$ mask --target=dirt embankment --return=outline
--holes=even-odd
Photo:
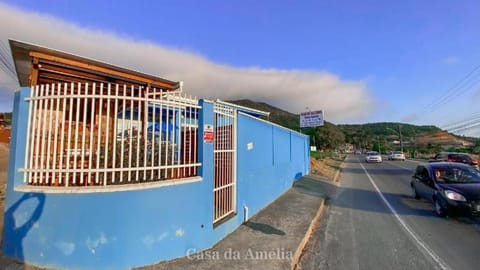
[[[311,158],[310,161],[310,168],[311,174],[322,176],[326,178],[331,181],[333,181],[335,176],[340,169],[341,164],[343,163],[343,159],[331,158],[327,158],[319,159]]]

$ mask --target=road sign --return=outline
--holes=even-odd
[[[304,112],[300,114],[300,126],[301,128],[323,126],[324,124],[323,118],[323,114],[322,110],[318,110],[320,111],[314,111]]]

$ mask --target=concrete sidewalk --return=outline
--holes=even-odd
[[[163,269],[294,269],[313,229],[320,218],[323,208],[324,199],[335,186],[312,176],[307,176],[295,182],[294,186],[227,237],[221,241],[211,249],[182,258],[140,268],[144,270]]]

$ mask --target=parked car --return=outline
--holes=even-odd
[[[381,156],[378,152],[374,151],[370,151],[366,153],[365,160],[367,163],[372,162],[376,162],[380,163],[382,162],[382,158]]]
[[[467,164],[473,166],[478,169],[478,160],[473,159],[471,156],[465,153],[449,152],[440,152],[431,159],[430,162],[438,162],[442,161],[449,162],[454,162]]]
[[[466,212],[473,214],[480,214],[480,172],[466,164],[450,162],[435,162],[418,166],[412,178],[411,185],[413,196],[417,199],[424,198],[434,203],[435,211],[440,217],[457,211]]]
[[[388,157],[388,160],[398,160],[405,161],[406,158],[405,157],[404,153],[400,151],[392,151]]]

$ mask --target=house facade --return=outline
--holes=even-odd
[[[185,256],[192,250],[200,251],[210,248],[291,187],[294,181],[309,172],[309,141],[307,136],[257,118],[264,112],[220,101],[197,99],[184,93],[182,83],[171,81],[46,48],[16,41],[10,42],[21,88],[15,93],[7,187],[4,216],[3,251],[5,255],[33,265],[64,269],[127,269]]]

